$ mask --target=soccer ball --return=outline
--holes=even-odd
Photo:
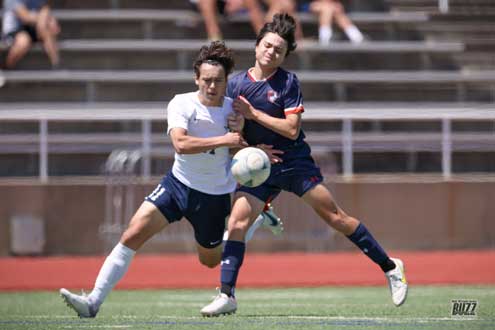
[[[244,186],[251,187],[255,187],[261,185],[269,177],[271,166],[268,155],[261,149],[253,147],[249,147],[242,149],[235,154],[232,160],[231,167],[231,172],[238,183]]]

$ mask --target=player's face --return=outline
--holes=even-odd
[[[222,65],[215,65],[204,63],[199,67],[199,77],[196,78],[195,81],[199,89],[199,97],[200,101],[203,105],[210,106],[221,106],[223,103],[223,98],[225,94],[227,81],[224,69],[223,69]]]
[[[269,32],[264,36],[256,47],[256,60],[261,67],[268,68],[277,68],[282,64],[285,59],[288,45],[286,41],[276,33]]]

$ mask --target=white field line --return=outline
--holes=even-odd
[[[399,316],[395,317],[359,317],[331,316],[312,316],[298,315],[278,316],[264,315],[262,316],[250,316],[249,319],[257,318],[262,319],[279,319],[302,320],[318,320],[341,321],[370,321],[383,323],[392,322],[406,323],[407,322],[417,322],[422,323],[426,322],[461,321],[470,321],[474,320],[483,321],[490,321],[490,319],[476,318],[448,317],[403,317]],[[11,315],[9,316],[14,318],[18,317],[24,319],[62,319],[71,318],[70,316],[64,315],[32,315],[28,316],[22,315]],[[182,320],[205,320],[204,316],[185,316],[163,315],[158,315],[153,318],[159,319]],[[139,317],[134,315],[120,315],[118,316],[114,316],[113,319],[134,319],[138,321]],[[243,316],[238,314],[236,318],[243,318]],[[154,323],[153,319],[148,322]],[[215,320],[222,320],[221,318],[219,319],[212,319]],[[144,324],[149,321],[143,321]]]

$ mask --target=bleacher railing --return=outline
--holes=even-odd
[[[313,107],[303,116],[304,120],[313,121],[341,122],[341,129],[326,133],[306,131],[309,145],[326,147],[332,152],[340,152],[342,175],[346,178],[352,178],[354,174],[354,155],[359,152],[416,151],[429,151],[441,153],[442,162],[441,173],[446,180],[452,176],[452,155],[455,150],[490,152],[495,150],[495,135],[493,131],[481,132],[452,132],[452,121],[483,121],[491,123],[495,120],[495,110],[490,106],[485,106],[433,108],[421,107],[410,109],[398,108],[381,109],[373,107],[363,108],[321,108]],[[67,116],[44,116],[23,118],[19,117],[17,121],[37,121],[39,128],[37,134],[1,134],[0,139],[0,153],[6,154],[17,153],[38,153],[38,174],[40,182],[48,182],[50,175],[49,154],[54,153],[62,154],[96,152],[101,155],[109,155],[114,149],[139,149],[140,176],[148,180],[152,174],[151,168],[152,150],[159,149],[159,153],[166,153],[173,156],[173,149],[169,139],[163,131],[152,133],[152,122],[165,123],[162,108],[155,113],[140,118],[142,111],[129,116],[120,112],[118,116],[94,116],[71,114]],[[123,122],[127,121],[140,122],[139,129],[132,132],[74,134],[70,133],[49,132],[50,121],[59,122],[83,122],[114,121]],[[353,128],[356,121],[433,121],[440,122],[441,129],[432,133],[410,132],[391,133],[383,132],[362,132]],[[8,123],[0,114],[0,123]],[[10,116],[9,120],[16,120]]]
[[[449,0],[439,0],[438,3],[439,10],[440,12],[445,14],[449,12]]]

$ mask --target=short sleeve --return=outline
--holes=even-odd
[[[234,99],[238,96],[236,95],[234,95],[236,83],[236,80],[234,79],[230,80],[229,79],[226,90],[226,94],[225,95],[233,99]]]
[[[284,102],[284,111],[285,115],[304,112],[303,99],[302,93],[300,87],[297,77],[294,74],[291,82],[285,95]]]
[[[176,97],[174,97],[169,103],[167,109],[167,121],[168,125],[167,134],[170,134],[171,128],[179,128],[188,129],[189,115],[187,112],[188,107]]]
[[[226,92],[226,96],[231,97],[229,98],[235,99],[239,96],[240,92],[240,88],[239,85],[241,82],[241,74],[237,74],[230,79],[228,81]]]

